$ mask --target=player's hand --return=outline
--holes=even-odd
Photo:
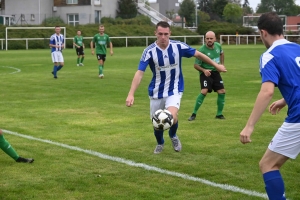
[[[204,73],[206,77],[212,76],[211,75],[211,70],[204,70]]]
[[[134,101],[134,97],[132,95],[128,95],[126,101],[126,106],[131,107],[133,105]]]
[[[274,115],[278,114],[281,109],[285,106],[286,106],[286,103],[284,99],[279,99],[281,100],[278,100],[272,103],[269,107],[269,112],[273,115]]]
[[[241,143],[246,144],[246,143],[250,143],[251,141],[250,137],[254,129],[254,127],[245,126],[244,128],[240,133],[240,139]]]
[[[220,72],[227,72],[227,70],[225,66],[220,64],[219,63],[217,70]]]
[[[113,56],[113,51],[110,51],[111,56]]]
[[[94,55],[94,50],[93,51],[92,49],[91,54]]]

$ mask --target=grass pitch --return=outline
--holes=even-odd
[[[226,91],[226,101],[224,111],[225,120],[216,120],[216,93],[209,94],[198,112],[196,120],[191,122],[187,120],[193,110],[194,104],[199,91],[198,72],[193,68],[194,58],[183,60],[183,71],[185,79],[185,89],[179,114],[179,125],[178,134],[183,146],[182,152],[178,153],[174,151],[166,133],[164,151],[158,155],[152,154],[156,144],[149,116],[149,101],[146,90],[151,77],[150,69],[147,70],[140,86],[136,93],[133,107],[125,107],[125,101],[143,49],[139,47],[129,48],[115,48],[113,57],[108,54],[104,69],[105,79],[98,79],[97,57],[90,55],[90,49],[85,49],[84,67],[77,67],[75,50],[70,49],[64,50],[65,66],[58,74],[58,80],[54,79],[51,73],[53,67],[49,50],[0,51],[1,62],[0,67],[1,82],[0,89],[0,128],[23,135],[4,134],[6,138],[21,156],[35,158],[34,164],[18,164],[2,152],[1,163],[0,199],[11,200],[19,199],[80,200],[84,199],[123,200],[183,199],[208,200],[250,200],[266,198],[263,181],[258,168],[258,162],[265,151],[269,142],[286,117],[286,108],[274,117],[266,111],[257,125],[252,137],[252,144],[242,145],[239,141],[239,134],[248,119],[260,87],[259,62],[260,54],[265,51],[265,47],[260,45],[234,46],[223,46],[225,53],[225,62],[228,72],[222,74]],[[287,199],[299,199],[299,160],[289,160],[281,171],[285,182]],[[281,97],[277,90],[273,100]]]

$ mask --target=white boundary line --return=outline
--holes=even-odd
[[[263,193],[261,193],[254,191],[248,190],[234,186],[226,184],[221,184],[209,181],[209,180],[199,178],[191,176],[187,174],[180,173],[163,169],[153,166],[148,165],[143,163],[137,163],[133,161],[125,159],[118,157],[111,156],[94,151],[90,150],[83,149],[78,147],[56,142],[54,142],[50,140],[46,140],[14,132],[8,130],[4,130],[2,129],[3,132],[9,134],[24,138],[54,145],[76,151],[83,152],[90,155],[96,156],[103,159],[110,160],[116,162],[125,164],[130,166],[142,168],[150,171],[154,171],[163,174],[171,175],[172,176],[182,178],[186,180],[189,180],[202,183],[210,186],[219,188],[221,189],[244,194],[251,196],[262,197],[260,198],[268,199],[267,195]]]
[[[2,66],[0,67],[6,68],[10,68],[15,70],[17,70],[11,73],[8,74],[12,74],[21,72],[21,69],[16,68],[9,66]]]

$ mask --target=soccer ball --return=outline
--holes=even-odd
[[[168,110],[164,109],[165,110],[159,109],[153,114],[152,119],[152,123],[154,127],[154,129],[159,130],[166,130],[170,128],[173,124],[173,117],[171,113]]]

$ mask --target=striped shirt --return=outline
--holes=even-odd
[[[59,45],[59,47],[58,48],[54,47],[51,47],[51,52],[60,51],[62,50],[62,44],[64,44],[64,36],[61,34],[57,35],[56,33],[54,34],[50,37],[50,44],[55,45]]]
[[[182,42],[178,41],[170,40],[167,48],[163,50],[158,46],[157,46],[156,42],[148,46],[144,51],[141,58],[139,63],[138,70],[145,71],[148,65],[152,72],[153,76],[148,88],[148,92],[149,96],[153,98],[158,99],[178,94],[184,91],[184,81],[182,71],[182,57],[191,57],[195,55],[195,49]]]
[[[275,84],[278,88],[286,102],[288,106],[288,112],[286,117],[285,122],[290,123],[300,123],[300,59],[300,45],[290,42],[285,39],[281,39],[275,41],[269,49],[261,56],[260,63],[260,71],[262,78],[262,83],[267,82],[271,82]]]

